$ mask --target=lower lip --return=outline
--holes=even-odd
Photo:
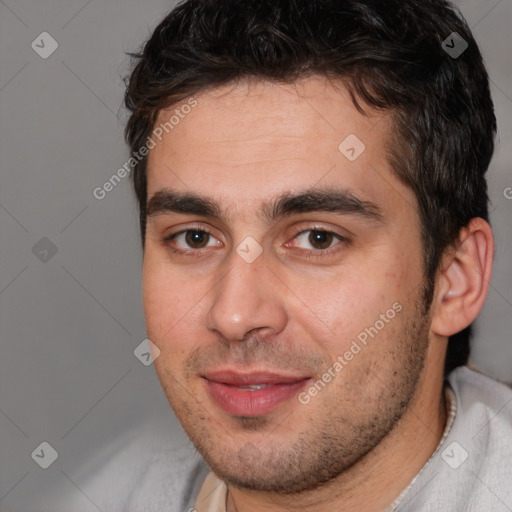
[[[278,405],[295,396],[299,393],[300,389],[304,387],[309,380],[307,379],[291,383],[281,384],[274,384],[264,388],[251,391],[246,390],[242,390],[236,387],[213,381],[205,380],[210,395],[217,404],[227,413],[234,416],[255,417],[264,415],[275,409]]]

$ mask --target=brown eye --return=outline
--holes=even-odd
[[[177,254],[190,256],[195,255],[202,255],[207,252],[209,253],[214,248],[221,248],[223,245],[221,241],[216,238],[213,234],[206,230],[197,228],[195,229],[186,229],[170,235],[162,239],[164,246],[169,250]]]
[[[304,254],[308,254],[308,258],[314,255],[320,256],[333,252],[330,250],[337,246],[348,242],[348,240],[343,236],[329,230],[317,228],[318,229],[313,228],[311,229],[307,229],[296,234],[294,238],[293,247],[299,248],[304,250]]]
[[[192,248],[197,249],[205,247],[208,243],[210,236],[208,232],[195,230],[190,230],[186,232],[185,238],[185,242]]]
[[[320,249],[324,249],[328,248],[332,244],[333,238],[333,234],[327,231],[311,230],[308,239],[309,243],[315,248]]]

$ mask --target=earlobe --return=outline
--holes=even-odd
[[[450,336],[460,331],[472,323],[479,313],[484,303],[488,290],[491,277],[494,251],[494,240],[491,228],[487,222],[480,218],[474,218],[460,232],[459,238],[455,246],[447,250],[443,257],[437,279],[437,283],[431,328],[434,333],[441,336]]]

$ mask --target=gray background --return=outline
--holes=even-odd
[[[5,512],[32,512],[45,510],[44,499],[57,499],[67,494],[78,496],[84,510],[100,511],[104,490],[87,483],[85,474],[100,453],[104,458],[137,436],[153,436],[153,427],[163,421],[164,431],[158,434],[170,447],[184,444],[184,437],[162,393],[152,367],[143,365],[132,353],[145,337],[140,288],[141,254],[135,201],[127,178],[101,201],[94,198],[91,191],[100,186],[129,158],[122,133],[126,115],[121,108],[124,76],[130,66],[125,51],[135,51],[174,2],[160,0],[128,1],[70,0],[0,0],[1,53],[0,72],[0,229],[0,340],[0,509]],[[497,150],[488,175],[497,248],[494,275],[488,299],[479,321],[471,362],[487,374],[512,383],[512,257],[512,202],[504,192],[511,186],[512,136],[512,0],[469,0],[458,3],[473,30],[488,65],[499,126]],[[45,440],[58,451],[58,459],[47,469],[40,468],[30,455]],[[45,30],[58,42],[58,50],[43,60],[30,45]],[[70,508],[54,505],[50,510],[72,512]]]

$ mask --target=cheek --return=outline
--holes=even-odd
[[[197,286],[182,273],[163,263],[157,258],[147,255],[144,261],[142,281],[144,311],[148,336],[160,349],[163,355],[168,352],[178,353],[185,350],[188,345],[192,346],[193,335],[201,324],[199,319],[205,316],[201,314],[202,300],[204,296],[204,289]]]
[[[395,308],[399,307],[397,303],[403,305],[409,301],[411,296],[417,293],[418,284],[417,277],[401,262],[397,261],[384,266],[381,259],[381,265],[351,265],[320,279],[315,279],[315,286],[311,286],[311,279],[298,279],[290,286],[301,300],[295,302],[291,315],[299,325],[315,339],[320,349],[328,352],[331,358],[335,358],[346,351],[354,340],[362,333],[363,340],[366,329],[376,324],[379,329],[384,321],[386,331],[390,331],[389,324],[397,322],[386,322],[391,316],[395,318]],[[385,320],[381,320],[381,315],[385,315],[389,312]]]
[[[172,318],[174,309],[169,306],[179,299],[177,292],[177,287],[173,285],[172,280],[168,274],[158,262],[148,254],[146,254],[143,267],[142,280],[143,302],[147,329],[150,337],[160,333],[166,328],[172,325]]]

